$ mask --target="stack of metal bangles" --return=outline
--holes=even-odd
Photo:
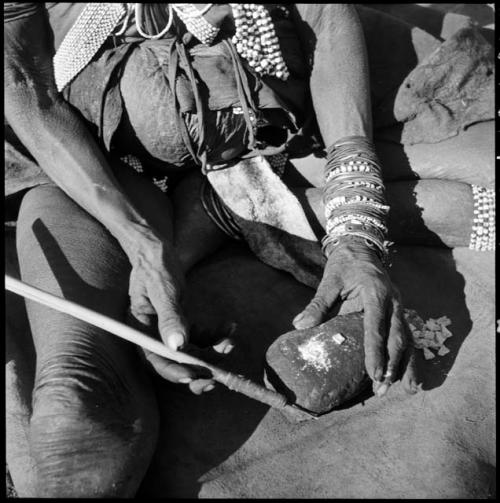
[[[369,138],[360,136],[352,136],[341,139],[327,150],[327,163],[325,169],[325,184],[323,196],[326,220],[326,234],[322,241],[323,252],[328,257],[340,243],[344,241],[346,236],[356,236],[363,239],[365,243],[376,251],[383,262],[387,262],[388,254],[386,238],[387,234],[386,219],[389,207],[386,203],[385,192],[382,177],[380,164],[376,155],[373,144]]]

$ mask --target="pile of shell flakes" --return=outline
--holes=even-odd
[[[418,349],[422,349],[426,360],[433,359],[437,355],[432,351],[436,351],[438,356],[443,356],[451,352],[444,344],[446,340],[453,335],[447,328],[451,324],[451,320],[445,316],[435,319],[431,318],[424,322],[422,318],[418,315],[416,311],[409,309],[404,309],[404,315],[412,334],[413,338],[414,347]]]

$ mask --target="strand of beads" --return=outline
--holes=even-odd
[[[142,163],[140,159],[134,155],[128,154],[120,157],[120,160],[125,163],[139,173],[144,173],[144,168]],[[168,183],[169,181],[168,176],[164,175],[163,177],[152,177],[151,180],[162,192],[167,192],[169,187]]]
[[[118,3],[87,3],[80,14],[67,33],[53,58],[54,76],[58,91],[62,91],[88,64],[122,20],[127,14],[126,4]]]
[[[168,176],[164,176],[160,178],[154,177],[153,176],[152,180],[155,186],[156,185],[162,192],[166,193],[167,192],[169,187],[168,183],[169,181]]]
[[[143,173],[144,169],[142,163],[139,158],[133,155],[129,154],[126,155],[121,157],[120,160],[125,163],[139,173]]]
[[[188,31],[204,44],[209,45],[213,43],[219,32],[219,28],[214,26],[206,20],[203,16],[211,7],[214,4],[207,4],[203,9],[199,10],[192,4],[175,3],[170,5],[185,25]]]
[[[125,17],[122,22],[121,28],[120,28],[113,34],[116,36],[120,36],[124,34],[128,28],[129,26],[129,22],[133,13],[135,10],[135,3],[126,3],[122,5],[124,5],[126,9],[126,13]]]
[[[200,190],[200,198],[203,207],[206,213],[215,225],[223,232],[230,237],[236,240],[242,240],[241,232],[238,225],[224,203],[221,200],[206,177],[203,180]]]
[[[495,249],[495,193],[493,189],[489,189],[475,185],[472,185],[473,198],[474,202],[474,214],[473,225],[470,240],[469,248],[478,251],[491,251]]]
[[[282,152],[284,153],[274,154],[266,157],[271,167],[278,177],[282,177],[285,171],[289,156],[288,153]]]
[[[389,207],[386,203],[384,187],[381,174],[381,169],[371,141],[365,137],[349,137],[339,141],[328,150],[325,172],[325,184],[323,198],[325,206],[326,228],[326,234],[322,242],[324,253],[328,256],[341,241],[344,236],[356,236],[362,238],[368,246],[375,248],[383,261],[387,261],[387,247],[389,243],[386,239],[387,234],[386,219]]]
[[[235,34],[232,39],[239,54],[248,61],[248,63],[258,74],[273,76],[283,80],[287,80],[289,76],[289,71],[283,58],[272,20],[268,11],[264,5],[256,4],[230,4],[233,11],[233,15],[235,24]]]

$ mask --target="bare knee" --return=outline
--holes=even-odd
[[[148,466],[155,445],[157,432],[157,419],[153,399],[133,396],[138,391],[113,374],[112,362],[83,354],[71,355],[61,352],[45,359],[38,370],[33,397],[33,413],[30,425],[30,445],[36,468],[36,494],[40,497],[129,497],[134,495]]]

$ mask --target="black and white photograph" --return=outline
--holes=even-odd
[[[409,3],[359,4],[4,2],[4,173],[6,498],[359,499],[496,499],[496,356],[495,269],[495,85],[495,4]]]

